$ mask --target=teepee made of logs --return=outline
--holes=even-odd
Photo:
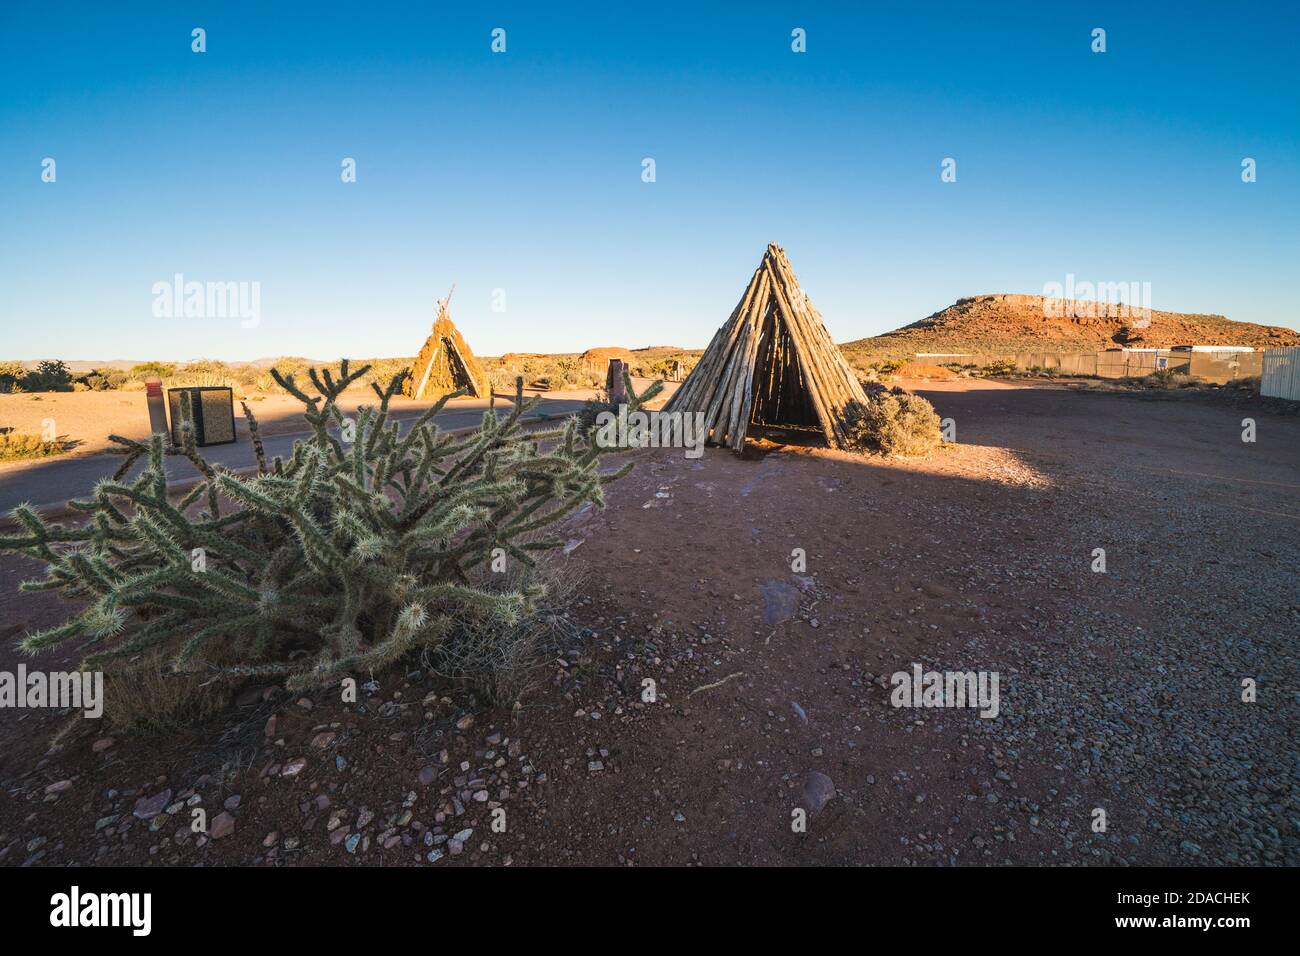
[[[439,301],[437,316],[430,334],[415,360],[404,384],[404,393],[411,398],[429,400],[438,398],[445,394],[466,388],[472,397],[486,397],[489,393],[489,383],[486,375],[464,339],[450,319],[449,310],[450,293],[447,298]]]
[[[849,403],[868,401],[857,377],[832,340],[821,317],[799,285],[783,249],[771,243],[734,312],[714,336],[699,362],[665,406],[664,412],[704,412],[707,440],[741,451],[750,426],[821,432],[830,447],[845,447],[844,414]]]

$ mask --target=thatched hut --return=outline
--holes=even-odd
[[[449,297],[439,302],[439,310],[430,334],[415,360],[404,385],[404,394],[416,399],[435,399],[445,394],[466,388],[472,397],[487,397],[490,393],[490,385],[486,374],[466,342],[449,317]]]

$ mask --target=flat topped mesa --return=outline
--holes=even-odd
[[[404,393],[411,398],[430,400],[465,388],[472,397],[486,397],[489,393],[488,379],[468,345],[450,319],[449,310],[450,293],[447,298],[438,302],[438,312],[430,334],[412,365],[403,387]]]
[[[729,320],[718,330],[695,368],[665,406],[665,411],[704,412],[707,441],[741,451],[750,425],[820,432],[830,447],[846,447],[844,420],[849,403],[868,401],[857,377],[832,340],[821,317],[799,285],[783,249],[772,242]]]

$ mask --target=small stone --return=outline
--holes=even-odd
[[[98,738],[93,744],[92,747],[93,752],[100,753],[111,748],[115,745],[115,739],[110,737]]]
[[[151,798],[140,798],[136,803],[133,810],[133,815],[141,820],[151,819],[163,812],[164,808],[170,803],[173,791],[169,788],[157,794]]]
[[[44,791],[46,795],[55,795],[63,793],[71,789],[73,785],[72,780],[64,779],[47,786]]]
[[[457,729],[462,731],[470,729],[474,725],[475,717],[471,714],[465,714],[457,720],[455,725]]]
[[[227,798],[224,802],[225,809],[232,811],[236,810],[240,806],[241,800],[241,795],[235,794]]]
[[[299,757],[289,761],[281,768],[280,775],[283,777],[289,777],[298,775],[306,767],[307,763],[306,758]]]
[[[361,838],[361,834],[355,833],[348,836],[345,841],[345,847],[348,853],[350,854],[354,854]]]
[[[235,828],[235,819],[230,813],[223,811],[213,819],[209,832],[209,837],[214,840],[221,839],[233,833]]]
[[[418,779],[421,786],[430,786],[437,778],[437,770],[432,766],[424,766],[419,772]]]
[[[279,840],[279,835],[278,831],[270,831],[264,839],[262,845],[267,848],[274,846]]]
[[[810,815],[819,812],[835,795],[835,789],[832,780],[826,775],[817,771],[812,771],[805,775],[802,791],[802,798],[804,807]]]
[[[331,732],[323,732],[316,735],[311,742],[311,746],[323,750],[327,748],[333,743],[338,734]]]

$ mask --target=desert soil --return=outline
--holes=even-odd
[[[150,429],[147,401],[144,391],[119,390],[98,392],[53,392],[22,394],[0,394],[0,427],[22,433],[42,434],[45,420],[52,420],[55,433],[67,445],[67,455],[100,455],[115,446],[107,438],[114,434],[137,440],[147,439]],[[247,403],[264,434],[271,435],[305,431],[301,402],[284,393],[247,395]],[[342,414],[353,415],[361,404],[375,405],[377,400],[372,390],[359,388],[347,391],[338,403]],[[409,419],[430,407],[434,401],[416,401],[398,395],[390,406],[396,418]],[[596,393],[590,389],[574,389],[562,391],[526,391],[526,396],[537,395],[552,399],[587,399]],[[237,391],[233,407],[237,434],[240,441],[246,441],[248,432],[240,403],[240,395]],[[480,400],[460,399],[449,404],[449,409],[481,406]],[[0,462],[0,472],[22,467],[24,462]]]
[[[714,448],[692,461],[677,450],[642,450],[632,475],[607,488],[608,508],[576,515],[564,530],[571,563],[587,575],[586,598],[568,613],[590,639],[549,664],[517,713],[442,702],[441,687],[413,666],[380,677],[358,705],[251,686],[232,710],[174,739],[129,738],[98,721],[80,720],[55,750],[47,742],[70,718],[44,711],[0,711],[0,861],[9,864],[499,865],[504,864],[1297,864],[1297,568],[1300,547],[1300,419],[1257,411],[1257,441],[1242,442],[1242,410],[1198,402],[1082,392],[1058,385],[964,381],[917,384],[957,429],[957,443],[924,460],[880,461],[821,450],[758,448],[746,460]],[[922,667],[998,673],[1000,713],[891,707],[889,675]],[[0,568],[1,633],[58,619],[48,595],[15,595],[14,586],[33,566],[9,559]],[[191,808],[207,811],[209,836],[190,834]],[[805,833],[791,830],[795,809],[813,810]],[[13,670],[19,659],[5,639],[0,669]],[[1242,679],[1257,681],[1258,700],[1242,702]],[[1106,573],[1092,571],[1095,548],[1105,548]],[[656,682],[657,701],[641,701],[645,678]],[[807,552],[806,570],[791,570],[794,548]]]

